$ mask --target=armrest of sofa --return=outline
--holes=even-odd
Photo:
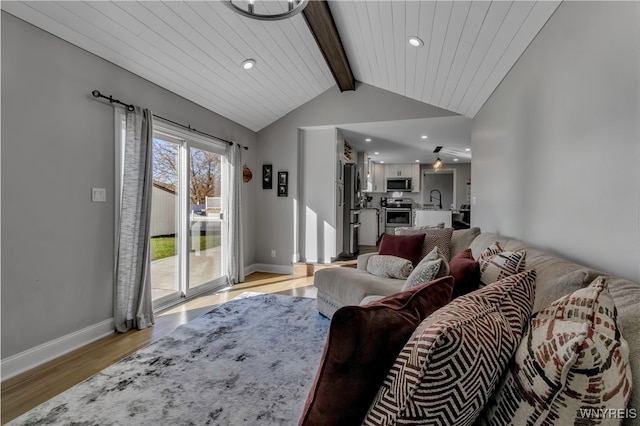
[[[369,258],[373,255],[377,255],[379,253],[377,252],[372,252],[374,253],[369,253],[363,254],[358,256],[357,261],[357,269],[363,270],[366,271]]]

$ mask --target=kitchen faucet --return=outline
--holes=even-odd
[[[433,200],[433,193],[436,192],[438,196],[437,200],[439,201],[439,209],[442,210],[443,206],[442,207],[441,193],[439,190],[435,189],[430,191],[429,200],[431,203]]]

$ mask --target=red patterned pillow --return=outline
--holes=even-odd
[[[505,251],[497,241],[492,245],[479,255],[480,275],[480,279],[481,285],[487,285],[497,281],[505,277],[525,271],[525,262],[526,252],[511,252]]]
[[[417,326],[429,315],[450,301],[453,284],[453,278],[449,276],[431,282],[387,297],[364,306],[345,306],[336,311],[331,322],[320,366],[306,402],[305,408],[299,424],[307,426],[316,425],[360,425],[377,391],[401,349]]]
[[[483,409],[517,347],[530,315],[535,295],[535,270],[526,272],[505,278],[495,284],[458,298],[425,319],[415,331],[396,359],[368,412],[363,425],[373,426],[418,424],[423,425],[471,425]]]
[[[414,266],[417,265],[422,257],[421,253],[425,237],[424,234],[406,235],[398,235],[384,234],[380,245],[378,255],[389,255],[399,257],[410,260]]]
[[[631,388],[631,369],[629,363],[629,348],[617,325],[617,310],[603,278],[598,278],[589,287],[578,290],[557,300],[531,318],[529,329],[516,352],[514,361],[495,397],[495,402],[488,404],[488,424],[502,425],[515,418],[522,424],[618,424],[619,420],[612,418],[605,420],[601,410],[624,411],[630,398]]]

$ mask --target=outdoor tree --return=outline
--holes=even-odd
[[[190,203],[195,204],[205,204],[206,197],[221,197],[221,156],[204,150],[191,148],[189,161],[190,173],[189,177],[190,189]],[[178,145],[160,140],[154,138],[153,147],[153,181],[173,191],[177,190],[178,178],[179,156]]]

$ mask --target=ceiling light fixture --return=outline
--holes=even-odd
[[[366,137],[365,142],[371,142],[372,139],[371,138],[367,138]]]
[[[250,0],[248,1],[246,10],[238,5],[234,4],[233,0],[223,0],[222,2],[228,7],[240,15],[253,19],[265,21],[273,21],[286,19],[294,16],[300,13],[305,8],[309,1],[310,0],[287,0],[287,11],[279,13],[271,13],[261,14],[255,12],[255,0]]]
[[[442,170],[443,162],[438,155],[433,165],[433,169],[436,171]],[[433,152],[436,154],[439,153],[442,148],[442,146],[437,146],[434,150]]]
[[[458,158],[454,158],[453,160],[454,162],[458,162],[460,160]]]
[[[410,36],[408,39],[409,44],[414,47],[420,47],[424,45],[424,43],[419,37],[415,36]]]
[[[465,148],[465,152],[470,152],[471,150],[471,148]]]
[[[374,152],[374,155],[379,155],[379,152]]]
[[[255,66],[256,62],[254,59],[247,59],[241,63],[242,68],[246,70],[250,70],[251,69]]]
[[[422,139],[426,139],[429,137],[426,135],[422,135],[421,137]]]

